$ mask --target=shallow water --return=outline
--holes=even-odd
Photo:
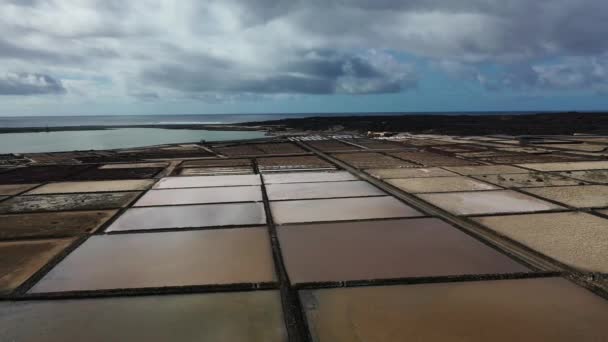
[[[198,142],[202,140],[211,141],[219,141],[245,139],[252,139],[264,137],[265,132],[249,131],[216,131],[148,128],[123,128],[119,129],[84,131],[43,132],[35,133],[14,133],[0,134],[0,153],[24,153],[70,151],[79,150],[97,150],[123,148],[175,143]]]

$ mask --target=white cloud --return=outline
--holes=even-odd
[[[144,100],[185,97],[218,100],[244,97],[292,94],[372,93],[399,92],[415,86],[420,75],[413,65],[396,58],[396,54],[405,54],[433,62],[452,76],[475,80],[488,88],[497,89],[522,85],[566,89],[577,87],[600,87],[605,74],[604,54],[608,49],[608,41],[604,39],[608,31],[608,3],[595,0],[541,0],[537,1],[459,0],[450,1],[428,0],[328,0],[219,0],[197,1],[144,0],[136,1],[102,0],[5,0],[0,7],[0,73],[47,75],[63,83],[72,99],[98,92],[107,97],[131,97]],[[583,65],[565,59],[564,65],[547,65],[537,61],[547,58],[563,58],[576,55]],[[485,75],[481,64],[493,64],[505,70],[502,75]]]

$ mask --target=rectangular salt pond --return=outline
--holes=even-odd
[[[8,200],[0,202],[0,213],[18,213],[40,211],[55,211],[88,210],[115,209],[127,206],[130,203],[141,193],[139,192],[115,192],[111,193],[97,193],[75,194],[51,195],[34,195],[14,197]]]
[[[29,293],[156,287],[248,283],[275,282],[274,266],[268,232],[266,227],[192,231],[92,236],[48,273],[31,289]]]
[[[72,182],[63,182],[47,184],[28,192],[27,194],[42,194],[65,193],[76,193],[99,192],[124,191],[145,190],[154,184],[155,180],[115,180],[113,181],[94,181]]]
[[[33,183],[56,181],[62,181],[66,179],[71,175],[78,173],[91,167],[88,165],[46,165],[42,166],[36,166],[17,168],[1,173],[0,174],[0,184]],[[1,138],[7,134],[0,134]]]
[[[90,169],[67,178],[70,180],[82,181],[93,180],[110,180],[133,179],[150,179],[157,175],[163,168],[115,168],[113,169]]]
[[[199,188],[150,190],[135,203],[133,207],[191,204],[219,203],[228,202],[258,202],[262,201],[262,194],[260,186],[238,186],[233,187],[221,187]]]
[[[179,176],[205,176],[228,175],[239,175],[254,174],[252,167],[232,168],[223,168],[185,168],[179,169]]]
[[[571,171],[561,172],[560,175],[578,180],[592,182],[597,183],[608,184],[608,170],[590,170],[588,171]]]
[[[320,182],[326,182],[349,181],[358,180],[358,178],[348,172],[342,171],[335,172],[287,172],[270,174],[266,173],[263,177],[265,184],[301,183]]]
[[[0,334],[5,341],[79,341],[96,342],[119,341],[141,341],[154,342],[177,341],[187,342],[216,341],[287,342],[287,335],[284,325],[279,291],[252,291],[242,292],[101,298],[92,299],[4,302],[0,303]]]
[[[529,173],[511,174],[485,175],[472,176],[475,178],[490,183],[507,188],[517,188],[534,187],[551,186],[572,185],[576,185],[583,182],[549,173],[533,172]]]
[[[155,184],[154,189],[185,188],[207,187],[236,186],[261,185],[260,175],[223,175],[221,176],[202,176],[180,177],[170,177],[162,178],[159,182]]]
[[[608,219],[580,212],[564,212],[562,213],[554,213],[496,216],[475,218],[474,220],[495,231],[554,259],[578,269],[589,272],[608,273]]]
[[[269,200],[273,201],[277,200],[300,199],[328,198],[347,197],[378,196],[387,195],[383,191],[364,181],[351,181],[349,182],[331,182],[309,183],[273,184],[267,185],[266,188],[268,194]]]
[[[441,177],[458,176],[454,173],[440,168],[410,168],[392,169],[368,169],[364,171],[376,178],[384,179],[407,178],[436,177]]]
[[[473,165],[477,165],[477,163],[473,162],[463,159],[447,156],[440,154],[429,152],[418,151],[416,152],[402,152],[390,153],[390,155],[406,160],[426,166],[450,166]]]
[[[36,186],[38,184],[7,184],[5,185],[0,185],[0,196],[7,196],[16,195],[20,193],[30,189]]]
[[[307,200],[284,201],[272,202],[270,204],[273,217],[275,222],[279,224],[292,223],[334,221],[356,220],[386,218],[396,218],[426,216],[413,208],[394,198],[386,195],[385,197],[350,198]]]
[[[344,153],[334,154],[334,157],[354,167],[363,169],[376,168],[400,168],[417,167],[415,164],[376,152],[359,152],[357,153]]]
[[[445,169],[464,175],[481,175],[490,174],[513,173],[527,173],[527,170],[512,166],[508,165],[480,165],[476,166],[459,166],[445,167]]]
[[[197,168],[220,167],[228,167],[251,166],[251,160],[247,159],[204,159],[200,160],[189,160],[185,161],[178,166],[183,168],[192,167]]]
[[[333,165],[322,159],[316,156],[295,156],[291,157],[280,157],[258,158],[257,161],[259,169],[264,171],[279,170],[308,169],[336,169]]]
[[[71,239],[55,239],[53,240],[36,240],[26,241],[0,242],[0,273],[0,294],[7,294],[14,290],[34,274],[54,257],[70,245],[75,240]],[[3,335],[0,330],[0,336],[5,336]],[[4,320],[0,318],[0,323]]]
[[[264,208],[262,203],[233,203],[227,204],[188,205],[180,206],[148,207],[132,208],[123,213],[107,230],[108,231],[146,230],[179,228],[189,228],[223,226],[257,225],[266,224],[266,219]]]
[[[393,179],[387,180],[388,183],[404,191],[412,193],[433,193],[442,192],[465,191],[476,191],[501,189],[500,187],[466,177],[460,176],[454,177],[436,177],[420,178],[398,179]]]
[[[474,342],[551,341],[560,342],[608,340],[608,330],[606,326],[608,314],[608,301],[559,277],[530,279],[485,281],[326,289],[299,291],[313,341],[340,342],[363,341],[386,342],[415,340],[420,341],[469,341]]]
[[[39,213],[0,215],[0,240],[5,239],[17,239],[43,237],[59,237],[80,235],[95,231],[115,214],[117,210],[105,210],[103,211],[86,211]]]
[[[283,226],[278,229],[279,239],[283,256],[291,283],[301,283],[377,279],[482,274],[499,274],[523,272],[529,272],[529,269],[440,220],[433,218],[389,220],[321,224],[306,224]]]
[[[510,190],[497,190],[493,191],[456,192],[450,193],[437,193],[421,194],[417,196],[422,199],[440,208],[457,215],[470,215],[500,213],[510,213],[542,211],[558,209],[564,209],[561,206],[548,202]]]
[[[539,188],[523,189],[523,191],[551,200],[576,208],[593,208],[608,207],[608,185],[584,185],[581,186],[543,187]]]
[[[588,161],[584,162],[567,162],[545,163],[519,164],[519,166],[536,170],[541,171],[570,171],[587,170],[604,169],[608,169],[608,161]]]
[[[141,162],[143,163],[126,163],[106,164],[104,165],[99,167],[99,169],[119,169],[128,168],[126,169],[133,168],[163,168],[169,165],[165,162],[155,162],[145,163]]]

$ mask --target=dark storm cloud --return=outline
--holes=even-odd
[[[597,92],[604,92],[608,87],[608,57],[600,58],[585,58],[577,57],[568,59],[559,63],[546,64],[542,65],[518,64],[506,66],[504,70],[498,74],[486,75],[482,75],[478,74],[478,80],[485,89],[496,91],[508,89],[515,90],[528,90],[532,89],[553,90],[574,90],[591,89]]]
[[[17,73],[8,73],[4,75],[0,75],[0,95],[11,95],[16,96],[50,94],[61,94],[66,92],[66,91],[61,82],[47,75],[39,74]]]
[[[0,59],[16,59],[20,60],[43,61],[54,63],[76,63],[84,61],[83,57],[81,58],[73,56],[69,56],[47,51],[40,49],[25,47],[6,41],[0,38]]]
[[[6,59],[21,61],[39,62],[52,64],[71,65],[77,65],[94,64],[104,59],[113,59],[119,57],[119,53],[115,50],[109,47],[99,46],[101,47],[87,47],[78,52],[56,51],[52,51],[41,48],[24,47],[7,41],[0,38],[0,60]]]
[[[142,74],[142,79],[146,82],[173,89],[190,92],[214,92],[268,94],[325,94],[346,93],[354,94],[377,93],[392,93],[411,88],[416,86],[417,78],[413,72],[400,70],[396,73],[383,69],[384,65],[373,65],[372,61],[360,56],[340,54],[336,51],[316,51],[302,52],[293,56],[294,61],[279,66],[274,70],[261,74],[247,74],[233,71],[231,66],[224,63],[221,67],[213,67],[218,65],[201,63],[195,66],[184,64],[176,64],[145,70]]]

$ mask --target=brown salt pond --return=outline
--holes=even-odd
[[[525,189],[523,191],[567,205],[577,208],[589,208],[608,207],[608,186],[604,185],[584,185],[582,186],[545,187],[541,188]]]
[[[152,186],[155,181],[151,180],[116,180],[112,181],[93,181],[71,182],[63,182],[47,184],[28,192],[27,195],[34,194],[72,193],[102,192],[123,191],[130,191],[145,190]]]
[[[180,228],[251,225],[259,225],[267,223],[263,205],[260,203],[231,203],[229,204],[185,205],[181,206],[147,207],[134,208],[129,209],[118,218],[106,231],[146,230]]]
[[[583,271],[608,273],[608,224],[608,220],[590,214],[577,212],[564,212],[562,213],[553,213],[518,215],[496,216],[475,218],[474,220],[498,233],[529,247],[558,261]]]
[[[254,146],[258,149],[262,151],[267,154],[302,154],[307,152],[298,146],[292,143],[265,143],[261,144],[255,144]]]
[[[120,169],[141,168],[163,168],[169,165],[165,162],[152,162],[150,163],[127,163],[109,164],[103,165],[98,168],[101,169]]]
[[[14,197],[0,203],[0,213],[17,213],[41,211],[59,211],[82,210],[90,210],[113,209],[124,207],[133,201],[141,192],[115,192],[113,193],[98,193],[76,194],[50,195],[35,195]]]
[[[567,162],[545,163],[521,164],[517,166],[519,166],[535,170],[542,171],[570,171],[587,170],[604,169],[608,169],[608,161],[586,161],[584,162]]]
[[[221,167],[199,168],[183,168],[179,169],[179,176],[204,176],[227,175],[241,175],[252,174],[254,173],[252,168],[248,166],[244,167]]]
[[[498,342],[527,341],[608,341],[608,301],[561,278],[539,278],[531,279],[444,283],[410,285],[307,290],[300,293],[313,341],[351,342],[356,341],[391,342],[396,341],[494,341]]]
[[[432,218],[389,220],[323,224],[305,224],[280,227],[278,231],[281,248],[291,282],[295,284],[300,283],[375,279],[483,274],[498,274],[524,272],[529,272],[529,269],[440,220]]]
[[[316,156],[295,156],[291,157],[281,157],[259,158],[257,160],[259,169],[265,171],[269,171],[307,169],[336,169],[333,165],[323,160]]]
[[[212,147],[215,151],[222,155],[230,157],[237,157],[252,156],[263,155],[266,153],[259,149],[253,144],[245,144],[247,145],[224,146]]]
[[[391,155],[396,157],[410,161],[425,166],[448,166],[471,165],[476,165],[477,163],[463,159],[447,156],[440,154],[428,152],[399,152],[395,153],[391,153]]]
[[[0,215],[0,240],[9,239],[14,239],[73,236],[92,232],[96,230],[117,212],[114,210],[106,210],[104,211],[87,211],[65,212],[39,213]]]
[[[548,202],[510,190],[495,190],[493,191],[484,191],[441,193],[420,194],[418,197],[440,208],[457,215],[470,215],[500,213],[506,213],[529,212],[562,209],[561,206]]]
[[[268,233],[266,227],[193,231],[95,236],[90,238],[56,266],[31,289],[30,293],[131,288],[248,283],[262,283],[275,281],[274,267]]]
[[[481,158],[478,160],[498,164],[517,164],[518,167],[527,167],[533,170],[540,171],[546,171],[544,170],[536,169],[534,165],[540,165],[545,163],[554,164],[567,164],[573,161],[584,159],[583,158],[571,155],[545,154],[518,153],[518,154]]]
[[[472,176],[475,178],[483,181],[501,186],[507,188],[543,187],[544,186],[554,186],[577,185],[582,183],[582,181],[578,181],[573,179],[562,177],[558,175],[548,173],[536,172],[532,172],[528,173],[510,174],[486,175]]]
[[[39,184],[8,184],[4,185],[0,185],[0,197],[3,196],[7,196],[16,195],[23,192],[28,190],[38,185]]]
[[[152,178],[162,170],[162,168],[119,168],[109,169],[89,169],[85,171],[69,177],[70,180],[108,180],[131,179],[147,179]]]
[[[95,342],[118,341],[146,341],[150,342],[179,341],[189,342],[202,341],[241,341],[264,342],[287,342],[287,336],[283,320],[279,291],[252,291],[243,292],[102,298],[94,299],[8,302],[0,303],[0,336],[7,341],[39,341],[43,342],[62,341],[84,341]]]
[[[0,272],[0,294],[7,294],[14,290],[29,278],[54,257],[71,244],[75,240],[71,239],[57,239],[55,240],[40,240],[13,242],[0,242]]]
[[[260,175],[222,175],[220,176],[202,176],[180,177],[169,177],[163,178],[154,185],[154,189],[185,188],[208,187],[233,186],[261,185]]]
[[[378,196],[387,195],[383,191],[364,181],[352,181],[348,182],[331,182],[309,183],[272,184],[265,186],[270,200],[306,199],[323,198],[353,197],[374,196]]]
[[[361,148],[356,146],[344,143],[334,140],[322,140],[320,141],[307,141],[306,144],[312,146],[312,147],[325,152],[340,151],[352,151],[361,150]]]
[[[257,202],[262,201],[262,193],[259,186],[246,186],[238,187],[221,187],[197,188],[175,189],[150,190],[134,204],[135,207],[146,206],[159,206],[170,205],[193,204],[215,203],[238,202]]]
[[[393,179],[387,180],[388,183],[404,191],[412,193],[435,193],[442,192],[465,191],[476,191],[501,189],[500,187],[463,176],[457,176],[455,177],[435,177],[421,178]]]
[[[483,175],[490,174],[513,173],[527,173],[527,170],[512,166],[506,165],[480,165],[476,166],[470,166],[446,167],[446,169],[463,175]]]
[[[426,216],[413,208],[394,198],[389,196],[384,197],[350,198],[307,200],[282,201],[270,203],[271,209],[275,222],[279,224],[310,222],[357,220],[385,218],[397,218]]]
[[[264,174],[263,177],[265,184],[301,183],[320,182],[327,182],[348,181],[359,180],[356,177],[348,172],[340,171],[335,172],[290,172],[282,173]]]
[[[185,161],[179,165],[180,167],[189,168],[187,167],[203,168],[212,167],[249,166],[251,165],[251,160],[247,159],[204,159],[202,160],[191,160]]]
[[[368,169],[364,171],[376,178],[384,179],[407,178],[436,177],[441,177],[458,176],[454,173],[440,168],[401,168],[399,169],[390,168],[386,169]]]
[[[372,152],[361,152],[357,153],[343,153],[335,154],[334,157],[347,163],[357,168],[365,169],[374,168],[397,168],[418,167],[416,164],[405,161],[378,153]]]
[[[49,165],[47,166],[38,166],[18,168],[0,174],[0,184],[27,183],[34,183],[52,181],[60,181],[64,180],[69,176],[90,168],[90,165]]]
[[[344,141],[361,146],[367,149],[378,150],[386,150],[403,149],[408,148],[404,145],[396,142],[379,140],[374,139],[358,138],[351,139],[340,139]]]
[[[569,171],[560,173],[561,175],[579,180],[597,183],[608,184],[608,170],[591,170],[587,171]]]

